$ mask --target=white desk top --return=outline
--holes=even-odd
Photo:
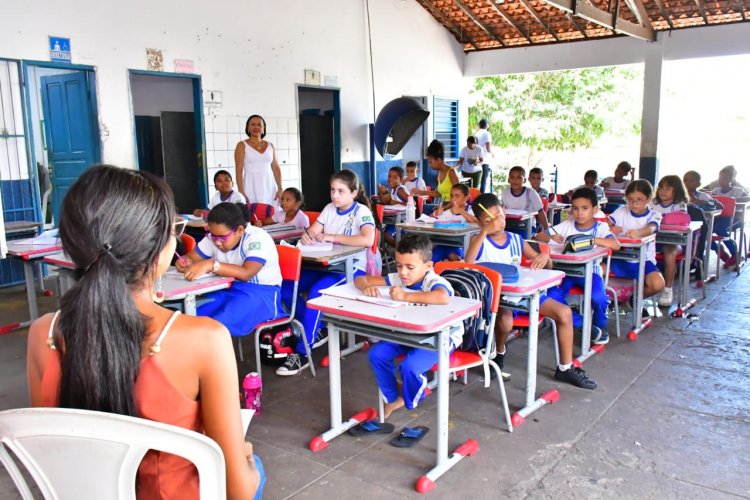
[[[561,271],[546,269],[533,270],[529,268],[523,267],[519,269],[519,280],[515,283],[503,283],[501,287],[501,292],[503,295],[524,296],[559,285],[566,274]]]
[[[317,253],[308,255],[302,254],[302,260],[305,262],[315,262],[324,264],[333,261],[339,261],[344,258],[358,254],[364,251],[365,247],[358,247],[334,244],[331,252],[322,253]]]
[[[626,238],[624,237],[620,238],[620,237],[617,238],[620,243],[621,247],[628,248],[639,248],[644,246],[649,243],[653,242],[656,238],[656,234],[652,234],[639,239]]]
[[[605,257],[609,253],[609,249],[602,247],[595,247],[591,250],[571,253],[562,253],[563,249],[563,245],[550,244],[551,259],[555,262],[570,262],[583,263]]]
[[[505,215],[506,219],[519,220],[523,220],[528,219],[536,215],[536,214],[532,212],[528,212],[524,210],[512,209],[505,209]]]
[[[481,308],[481,302],[459,297],[451,297],[450,303],[446,305],[408,305],[396,308],[387,307],[360,301],[324,295],[307,302],[309,308],[359,323],[382,327],[392,328],[398,332],[423,334],[436,332],[445,327],[472,316]]]
[[[444,227],[436,226],[432,223],[426,223],[416,222],[414,223],[406,223],[396,224],[397,227],[407,231],[420,232],[424,232],[433,234],[456,235],[462,235],[481,231],[478,225],[469,223],[463,224],[459,227],[454,226]]]
[[[42,245],[38,244],[30,244],[20,243],[17,241],[25,241],[23,240],[12,241],[7,241],[8,255],[19,257],[25,260],[28,260],[32,257],[41,257],[62,250],[62,245],[59,241],[55,244],[46,244]]]

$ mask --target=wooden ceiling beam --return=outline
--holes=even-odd
[[[745,21],[747,20],[746,17],[744,10],[744,5],[742,0],[737,0],[738,5],[740,13],[742,17],[742,20]]]
[[[704,21],[704,25],[709,25],[706,13],[702,3],[701,4],[701,0],[693,0],[696,5]]]
[[[529,13],[539,24],[543,26],[546,31],[556,40],[554,41],[559,41],[559,37],[555,34],[548,24],[542,20],[542,19],[529,3],[527,0],[518,0],[526,9]]]
[[[589,0],[544,0],[545,2],[554,6],[568,13],[609,29],[617,33],[625,34],[648,41],[655,41],[655,33],[650,25],[645,26],[640,24],[633,23],[617,16],[617,15],[602,10],[591,4]],[[577,28],[582,32],[581,28]],[[574,23],[576,22],[571,18]]]
[[[439,9],[435,8],[431,0],[418,0],[419,3],[425,8],[455,36],[460,43],[468,43],[473,46],[475,50],[479,50],[478,46],[471,36],[463,31],[460,27],[458,27],[443,14]]]
[[[492,38],[499,42],[502,47],[506,46],[501,37],[500,37],[488,26],[483,22],[465,5],[459,0],[454,0],[454,2],[477,26],[488,34]]]
[[[529,44],[533,43],[531,39],[527,33],[526,33],[511,19],[499,8],[494,0],[487,0],[488,3],[495,12],[508,24],[518,33],[526,39]]]
[[[670,28],[670,29],[674,29],[674,25],[671,19],[671,15],[669,13],[665,8],[663,2],[660,0],[654,0],[654,2],[657,6],[661,13],[663,18],[665,19]]]
[[[639,24],[645,27],[652,28],[651,20],[645,7],[642,0],[624,0],[637,19]],[[619,17],[619,12],[617,13],[618,17]]]

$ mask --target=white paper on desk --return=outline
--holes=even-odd
[[[242,426],[244,434],[246,434],[249,427],[251,421],[254,415],[255,411],[254,409],[241,409]]]
[[[303,244],[301,240],[297,244],[297,246],[301,251],[303,255],[321,254],[330,253],[333,249],[333,242],[321,242],[315,241],[311,244]]]
[[[401,301],[397,301],[390,298],[390,287],[386,286],[381,286],[377,287],[379,292],[380,297],[373,297],[367,296],[352,284],[351,283],[344,285],[336,286],[323,290],[319,293],[336,297],[361,301],[381,306],[394,308],[406,306],[409,302]]]
[[[404,211],[408,208],[404,205],[385,205],[384,207],[384,211],[399,212]]]
[[[520,304],[523,299],[524,301],[524,297],[520,296],[508,296],[504,295],[503,294],[502,299],[504,302],[516,305]]]
[[[201,216],[196,216],[192,214],[179,214],[180,216],[189,221],[198,220],[203,220],[203,217]]]
[[[296,229],[296,226],[293,224],[271,224],[273,225],[264,226],[263,228],[266,232],[270,233],[274,233],[292,231]]]
[[[438,220],[437,219],[425,214],[421,214],[419,218],[416,219],[416,222],[429,223],[431,224],[436,222]]]
[[[58,233],[58,229],[51,229],[53,230],[44,231],[39,235],[33,238],[29,238],[16,240],[12,240],[13,244],[32,245],[44,245],[46,246],[59,244],[60,242]]]
[[[505,210],[506,215],[523,216],[527,215],[529,212],[525,211],[525,210],[509,208]]]
[[[165,276],[181,278],[187,281],[196,282],[208,278],[212,278],[216,276],[213,272],[206,273],[192,280],[188,280],[185,278],[183,273],[179,271],[175,268],[169,268],[164,274]]]

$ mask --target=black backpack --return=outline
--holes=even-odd
[[[454,291],[455,296],[481,301],[482,305],[479,316],[464,319],[464,331],[462,344],[458,347],[463,351],[478,352],[486,347],[487,335],[493,333],[488,331],[490,325],[492,296],[493,292],[490,280],[482,273],[473,269],[448,269],[440,273],[442,277],[449,281]]]

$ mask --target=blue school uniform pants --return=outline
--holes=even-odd
[[[593,315],[593,325],[598,327],[606,331],[607,325],[607,307],[609,302],[602,277],[597,274],[592,274],[592,281],[591,303]],[[547,293],[548,297],[553,299],[562,304],[567,305],[566,298],[572,288],[577,287],[584,288],[585,282],[585,277],[569,277],[567,275],[559,286],[549,289]],[[583,322],[583,318],[579,312],[573,312],[573,322],[574,328],[581,329]]]
[[[717,217],[714,222],[713,232],[716,234],[723,237],[729,237],[730,233],[730,227],[735,228],[732,226],[739,226],[729,217]],[[737,246],[733,239],[728,239],[723,242],[732,257],[737,254]],[[718,250],[718,242],[712,242],[711,247],[712,250]]]
[[[428,382],[426,374],[438,361],[438,352],[410,347],[386,341],[380,341],[370,348],[368,352],[368,358],[378,385],[384,397],[388,403],[393,403],[402,394],[406,408],[410,410],[415,408],[424,397]],[[394,366],[396,358],[402,355],[406,356],[398,367],[403,385],[401,394],[398,389]]]
[[[281,287],[277,286],[257,284],[235,280],[230,288],[209,293],[205,295],[208,301],[197,307],[197,316],[205,316],[210,317],[223,324],[233,336],[244,336],[252,332],[258,324],[284,315],[281,303]]]
[[[463,247],[458,247],[446,245],[437,245],[433,247],[433,254],[432,261],[435,263],[445,260],[448,260],[450,254],[453,253],[457,254],[459,258],[463,258]]]
[[[306,301],[314,299],[320,296],[320,291],[327,288],[345,283],[346,279],[345,274],[314,270],[303,270],[300,277],[298,296],[293,298],[293,282],[284,282],[282,286],[282,301],[291,309],[292,300],[296,300],[296,307],[295,318],[303,325],[308,343],[311,347],[318,331],[322,326],[320,320],[321,312],[307,308]],[[296,353],[306,356],[304,342],[297,342]],[[365,275],[364,271],[355,270],[354,277]]]

